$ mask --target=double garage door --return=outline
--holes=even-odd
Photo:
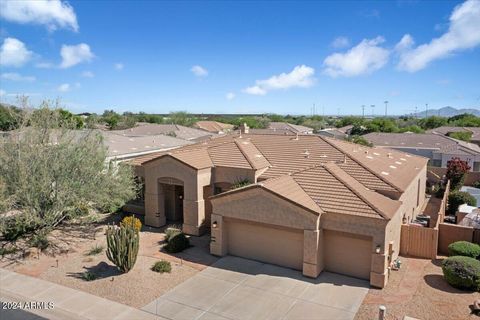
[[[303,263],[303,230],[278,228],[271,226],[235,220],[226,220],[226,229],[228,245],[228,253],[232,255],[296,269],[302,271]]]
[[[229,254],[295,269],[302,270],[303,260],[304,235],[302,230],[283,228],[237,220],[226,219],[225,224],[227,236]],[[323,249],[325,270],[363,279],[370,279],[372,243],[370,238],[334,231],[324,230]]]

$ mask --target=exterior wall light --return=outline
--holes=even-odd
[[[218,224],[217,225],[217,221],[213,221],[212,224],[212,228],[217,228]]]
[[[379,245],[377,245],[375,249],[375,253],[378,254],[379,254],[381,250],[381,246]]]

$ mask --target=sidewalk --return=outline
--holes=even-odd
[[[25,310],[0,310],[0,319],[62,319],[83,320],[87,319],[92,320],[96,319],[131,320],[141,319],[150,320],[166,320],[166,319],[138,309],[73,289],[43,280],[23,275],[0,268],[0,301],[5,302],[53,302],[53,309]]]

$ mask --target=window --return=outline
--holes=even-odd
[[[441,167],[442,161],[439,159],[434,159],[430,160],[430,161],[429,165],[433,167]]]
[[[476,172],[480,171],[480,162],[474,162],[473,165],[473,169],[471,170],[476,171],[478,171]]]

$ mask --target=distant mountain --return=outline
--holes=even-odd
[[[459,109],[454,108],[449,106],[438,109],[429,109],[428,112],[428,116],[433,116],[452,117],[461,114],[467,113],[475,115],[480,117],[480,109],[471,108]],[[425,117],[426,113],[424,110],[413,115],[419,118],[421,118]]]

